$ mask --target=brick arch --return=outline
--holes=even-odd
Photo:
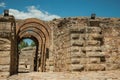
[[[39,47],[39,45],[37,45],[38,43],[37,39],[33,37],[29,37],[29,39],[33,40],[35,43],[36,44],[35,52],[31,54],[35,56],[30,56],[31,58],[30,60],[28,60],[28,57],[25,58],[27,59],[27,62],[31,62],[32,61],[32,63],[28,65],[30,65],[30,68],[29,69],[30,71],[37,71],[39,63],[38,62],[37,60],[39,60],[38,56],[40,55],[38,48]],[[23,39],[28,39],[27,37],[22,37],[18,44],[20,43],[21,40],[23,40]],[[18,63],[19,65],[18,65],[18,70],[20,70],[20,66],[21,66],[20,61],[19,61],[19,63]],[[19,52],[19,56],[22,55],[22,52],[21,51]],[[22,64],[22,65],[25,64],[25,63]],[[20,60],[20,57],[19,60]],[[24,61],[23,62],[24,62]]]
[[[32,34],[30,33],[35,33],[38,34],[33,36],[38,37],[36,36],[40,37],[39,36],[42,38],[45,38],[46,41],[46,37],[44,33],[44,32],[39,29],[33,28],[32,29],[35,29],[31,31],[31,28],[30,26],[29,28],[25,28],[22,30],[21,31],[18,35],[19,38],[21,38],[24,33],[25,38],[26,37],[28,36],[29,38]],[[30,32],[29,33],[29,31],[30,31]],[[39,39],[38,38],[38,40],[39,40]]]
[[[51,34],[50,36],[51,32],[51,30],[49,26],[42,21],[38,19],[32,18],[30,18],[23,21],[23,22],[17,25],[16,30],[17,38],[17,42],[18,44],[20,40],[24,38],[28,38],[35,39],[38,41],[38,54],[40,50],[41,52],[41,63],[40,61],[41,65],[42,66],[39,66],[40,71],[45,71],[45,67],[46,55],[46,49],[48,48],[49,49]]]
[[[16,31],[17,35],[23,30],[26,28],[28,28],[32,27],[38,29],[44,33],[46,38],[47,47],[49,47],[49,45],[48,45],[50,41],[51,35],[51,28],[44,22],[38,19],[34,18],[30,18],[25,20],[24,19],[23,23],[16,27]]]
[[[38,34],[34,32],[28,33],[27,34],[25,30],[24,33],[20,35],[18,42],[22,39],[24,38],[28,38],[35,39],[38,41],[38,45],[41,45],[39,44],[44,42],[43,41],[42,37]],[[36,37],[37,36],[39,37]],[[40,46],[40,48],[41,48],[41,47]]]

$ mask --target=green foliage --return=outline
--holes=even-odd
[[[29,46],[28,43],[23,40],[22,40],[18,46],[20,50],[21,49]]]
[[[30,46],[32,47],[36,46],[35,42],[32,42]]]
[[[18,46],[19,50],[20,49],[31,46],[32,47],[36,46],[35,42],[33,40],[30,45],[28,44],[29,43],[24,40],[22,40]]]

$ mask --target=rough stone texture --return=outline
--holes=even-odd
[[[22,49],[21,48],[19,55],[19,66],[18,71],[21,72],[33,72],[34,70],[34,61],[36,48],[34,47],[27,47]]]
[[[69,28],[68,27],[70,26],[64,25],[58,24],[60,25],[58,29],[58,26],[55,26],[55,28],[53,30],[54,33],[52,34],[54,35],[53,38],[54,45],[54,49],[55,53],[54,51],[55,54],[53,55],[54,57],[54,69],[55,67],[54,71],[69,71],[69,69],[70,63],[69,65],[70,59],[70,51],[69,53],[70,49],[70,39],[69,32]],[[61,22],[62,24],[62,21]]]
[[[120,69],[120,64],[119,59],[120,61],[120,54],[119,56],[120,50],[120,28],[120,19],[118,18],[96,18],[95,20],[86,18],[64,18],[62,19],[56,19],[50,22],[50,26],[51,24],[54,28],[53,27],[54,38],[53,43],[54,41],[54,55],[55,60],[54,62],[56,66],[56,64],[59,65],[55,67],[55,71],[58,71],[66,69],[67,68],[64,64],[64,69],[63,68],[62,64],[66,63],[70,63],[66,65],[69,66],[70,69],[68,70],[72,71],[93,70],[93,71],[104,70],[111,70]],[[63,46],[67,46],[67,47],[68,48],[64,48]],[[67,58],[68,60],[68,62],[64,62],[66,61]],[[66,45],[70,45],[68,46]]]
[[[75,18],[67,18],[55,19],[51,21],[47,22],[36,19],[18,20],[16,20],[17,29],[16,29],[18,40],[19,40],[25,37],[26,38],[31,38],[36,41],[39,41],[37,42],[38,48],[37,53],[39,53],[40,54],[35,57],[39,57],[40,69],[42,69],[37,71],[47,71],[64,72],[68,72],[79,71],[77,72],[84,71],[91,71],[116,70],[120,70],[120,19],[118,18],[101,18],[91,19],[87,17],[77,17]],[[8,58],[10,58],[8,53],[11,49],[2,41],[1,40],[0,45],[0,54],[1,58],[0,62],[0,66],[5,66],[5,69],[4,69],[0,67],[0,69],[4,71],[8,71],[8,69],[6,65],[10,64]],[[9,34],[5,34],[3,27],[4,27],[3,23],[0,23],[0,27],[0,28],[2,32],[0,32],[0,38],[6,38]],[[19,63],[24,64],[24,59]],[[29,53],[29,50],[28,52],[23,50],[23,53]],[[4,31],[5,36],[2,36],[2,35]],[[24,57],[22,55],[21,59],[25,57],[25,54]],[[17,57],[13,55],[16,60]],[[13,61],[14,64],[18,63]],[[33,30],[30,33],[29,30]],[[3,44],[6,46],[2,46],[1,44]],[[35,26],[31,28],[30,26]],[[2,52],[3,53],[5,54],[3,56]],[[24,67],[26,66],[22,66],[20,67]],[[10,24],[5,23],[8,25]],[[3,58],[7,57],[6,58],[6,59]]]
[[[4,38],[0,38],[0,72],[9,72],[10,64],[10,41],[9,40]]]

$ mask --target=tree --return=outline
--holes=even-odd
[[[35,42],[32,42],[30,46],[32,47],[36,46]]]
[[[21,49],[29,46],[28,43],[23,40],[22,40],[18,46],[20,50]]]

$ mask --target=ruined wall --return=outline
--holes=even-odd
[[[99,18],[95,19],[85,18],[63,18],[65,19],[53,20],[52,25],[54,24],[55,27],[53,28],[54,38],[54,57],[55,71],[68,71],[66,70],[73,71],[84,71],[82,70],[91,71],[96,71],[101,70],[101,71],[105,70],[120,69],[120,64],[119,62],[120,58],[119,52],[120,54],[119,48],[120,42],[119,37],[120,39],[120,19],[106,18]],[[65,46],[67,47],[64,47]]]
[[[11,47],[10,37],[11,23],[7,22],[0,22],[0,72],[7,72],[8,74],[6,75],[10,75],[9,74],[8,72],[10,71],[10,52],[11,48],[10,45]],[[0,17],[1,19],[1,15]]]
[[[0,72],[9,72],[10,66],[10,41],[9,40],[4,38],[0,38]]]
[[[76,28],[71,28],[71,47],[72,45],[71,50],[71,67],[72,71],[76,71],[91,70],[104,70],[104,65],[102,60],[101,62],[101,58],[104,58],[104,53],[102,51],[102,44],[103,46],[102,41],[103,41],[101,28],[95,24],[96,25],[91,26],[90,22],[91,21],[86,19],[85,25],[82,25],[82,22],[81,24],[82,20],[79,24],[78,22],[78,25],[76,25]]]
[[[107,23],[102,24],[104,23],[101,24],[101,25],[103,33],[104,39],[104,44],[103,51],[105,52],[106,56],[106,70],[113,70],[120,69],[120,19],[118,18],[119,19],[113,18],[108,18],[103,20]]]
[[[70,64],[70,51],[69,53],[70,49],[70,42],[69,29],[69,25],[70,25],[72,24],[67,24],[67,21],[65,24],[65,22],[61,20],[61,22],[59,23],[56,24],[58,25],[54,25],[54,26],[53,31],[53,39],[54,47],[53,45],[54,55],[53,53],[54,59],[54,71],[68,71],[70,70],[69,66],[70,68],[69,64],[70,66],[69,62]],[[63,23],[65,25],[60,25]],[[57,22],[53,23],[55,24],[55,23]]]
[[[45,67],[46,71],[95,71],[102,70],[100,71],[107,70],[113,70],[120,69],[120,19],[118,18],[101,18],[91,19],[88,17],[78,17],[74,18],[67,18],[55,19],[52,21],[46,22],[47,25],[48,23],[51,30],[50,47],[48,47],[48,53],[50,54],[46,54],[46,63]],[[9,32],[0,27],[0,30],[3,32],[0,32],[0,72],[5,71],[9,71],[10,59],[10,42],[6,42],[6,36],[8,39]],[[20,65],[25,68],[25,63],[20,62]],[[1,26],[6,26],[7,24],[6,25],[0,22]],[[23,58],[23,55],[19,57],[22,58]],[[23,52],[27,53],[27,52],[23,50]],[[23,60],[23,62],[25,62],[24,59]],[[30,63],[28,64],[33,64],[31,63]],[[4,40],[2,39],[5,38]]]
[[[34,60],[36,51],[36,47],[28,47],[21,49],[19,52],[19,64],[18,71],[21,72],[33,72],[34,70]]]

